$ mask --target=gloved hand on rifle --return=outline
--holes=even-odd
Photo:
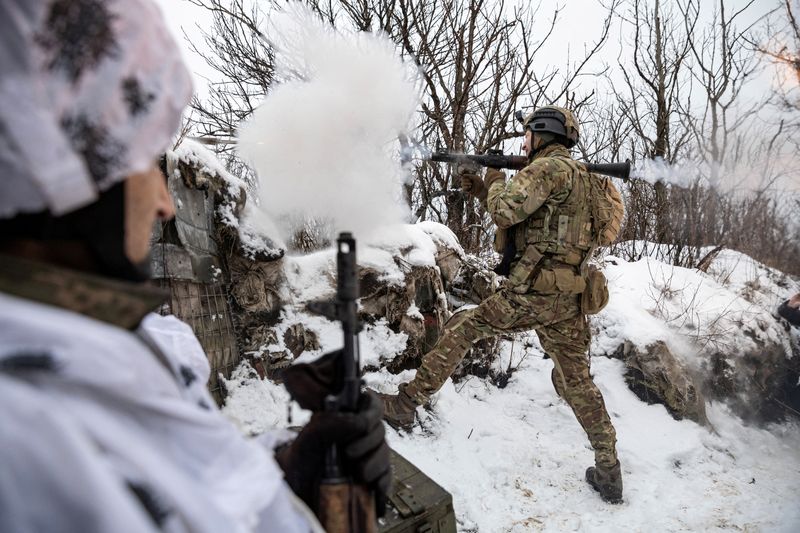
[[[488,192],[484,186],[483,181],[479,174],[481,168],[476,165],[464,163],[459,163],[456,167],[456,173],[460,178],[462,191],[475,197],[481,201],[486,199]]]
[[[341,382],[340,365],[336,362],[343,352],[337,351],[325,355],[313,363],[293,365],[282,372],[285,387],[302,408],[314,411],[310,420],[290,445],[277,449],[276,459],[284,471],[287,482],[296,494],[313,510],[317,510],[319,482],[323,475],[326,453],[332,444],[337,444],[347,471],[355,483],[362,484],[374,491],[377,516],[383,516],[391,483],[391,472],[388,446],[385,441],[385,431],[382,419],[383,405],[379,398],[372,392],[362,392],[356,412],[324,412],[324,398],[332,392],[339,390]]]
[[[479,174],[479,167],[467,164],[459,164],[457,168],[457,172],[461,179],[461,187],[463,191],[475,197],[481,201],[487,199],[489,187],[496,181],[500,180],[505,181],[505,175],[502,171],[491,168],[487,169],[486,174],[482,180]]]

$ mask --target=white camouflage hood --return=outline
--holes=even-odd
[[[93,202],[99,193],[132,173],[147,169],[165,148],[178,127],[181,113],[192,93],[191,80],[178,48],[165,27],[161,12],[150,0],[4,0],[0,5],[0,165],[4,170],[0,185],[0,218],[47,210],[58,216]]]

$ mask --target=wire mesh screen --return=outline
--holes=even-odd
[[[228,378],[241,359],[237,346],[235,332],[228,303],[227,291],[224,285],[219,283],[208,284],[176,279],[160,279],[160,285],[170,290],[169,304],[162,309],[162,314],[173,314],[191,327],[208,356],[211,372],[208,388],[217,403],[221,404],[224,398],[224,391],[219,376]]]

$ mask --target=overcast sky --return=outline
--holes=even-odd
[[[553,12],[557,7],[561,10],[559,32],[553,35],[540,56],[540,68],[563,65],[568,53],[571,58],[581,57],[585,48],[591,46],[600,36],[606,11],[598,0],[541,0],[539,13],[542,21],[539,28],[534,28],[534,32],[546,30]],[[183,0],[156,0],[165,13],[168,25],[184,52],[187,62],[195,77],[196,90],[202,94],[209,81],[217,76],[200,57],[190,51],[187,37],[202,48],[202,39],[199,27],[209,28],[211,24],[211,16],[207,11]],[[630,30],[617,19],[612,27],[610,40],[587,72],[600,71],[604,63],[612,66],[612,76],[618,76],[617,58],[625,62],[632,52],[627,45],[630,41]],[[749,86],[747,94],[756,99],[770,89],[774,82],[774,70],[767,69]],[[778,4],[777,0],[756,0],[741,19],[741,24],[749,24],[763,15]],[[706,20],[710,20],[711,13],[719,0],[701,0]],[[725,0],[729,13],[744,6],[751,0]],[[584,77],[582,82],[587,90],[593,87],[592,80]]]

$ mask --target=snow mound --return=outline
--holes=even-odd
[[[246,182],[230,173],[211,150],[199,143],[190,139],[183,139],[177,147],[166,155],[175,161],[184,163],[199,173],[213,180],[216,197],[218,219],[224,225],[234,229],[239,237],[240,249],[244,256],[252,260],[274,260],[283,256],[287,248],[274,221],[262,210],[251,201],[247,202],[247,192],[249,188]]]
[[[682,355],[687,363],[694,363],[692,355],[713,349],[734,355],[755,351],[767,344],[782,344],[790,357],[791,350],[784,326],[773,313],[782,299],[800,289],[800,284],[759,264],[744,254],[726,250],[717,259],[709,273],[668,265],[652,258],[646,258],[630,263],[613,256],[606,256],[604,263],[604,272],[609,280],[610,300],[608,306],[593,320],[600,332],[593,341],[593,353],[610,354],[626,339],[642,347],[657,341],[664,341],[675,354]]]
[[[230,173],[219,160],[214,152],[210,150],[198,142],[193,140],[184,138],[172,151],[169,155],[212,177],[217,177],[223,180],[232,187],[237,187],[243,189],[247,188],[244,181]]]

